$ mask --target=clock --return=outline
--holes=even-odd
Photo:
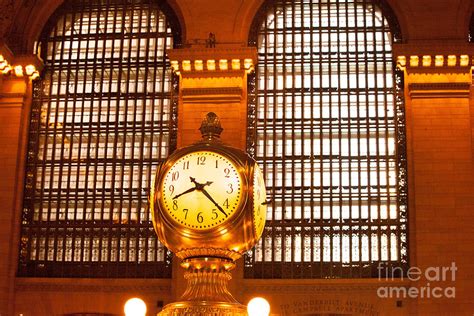
[[[163,179],[160,189],[163,209],[170,220],[180,226],[195,230],[209,230],[225,223],[231,219],[242,204],[244,195],[243,188],[245,182],[239,166],[228,157],[215,151],[207,150],[198,150],[183,155],[168,166],[163,174]]]
[[[262,234],[264,229],[266,218],[266,209],[267,211],[266,203],[267,205],[266,196],[266,191],[263,174],[261,170],[257,164],[255,164],[253,174],[253,218],[255,233],[258,239]]]
[[[222,127],[214,113],[209,113],[201,128],[203,139],[191,145],[177,149],[159,165],[150,194],[150,205],[155,229],[161,242],[181,259],[209,257],[226,258],[233,262],[254,246],[260,237],[264,229],[266,214],[266,198],[264,176],[254,159],[240,149],[229,146],[220,141],[219,137]]]
[[[201,126],[202,140],[191,145],[177,149],[164,161],[158,167],[150,192],[150,205],[154,227],[161,242],[181,260],[181,265],[186,271],[184,277],[187,281],[187,287],[179,302],[166,305],[160,315],[199,315],[203,314],[234,315],[247,315],[245,306],[238,303],[227,289],[227,283],[231,278],[230,270],[234,269],[236,260],[256,244],[264,229],[266,214],[266,198],[264,175],[254,159],[240,149],[229,146],[219,140],[222,129],[217,115],[211,112],[206,117]]]

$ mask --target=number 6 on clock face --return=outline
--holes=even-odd
[[[160,189],[162,193],[161,198],[162,205],[171,219],[180,224],[191,229],[204,230],[212,228],[222,224],[229,220],[242,202],[243,192],[242,193],[243,180],[237,166],[229,158],[215,152],[202,150],[186,154],[175,161],[169,169],[165,171]]]

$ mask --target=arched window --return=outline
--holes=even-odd
[[[359,0],[301,0],[295,1],[271,0],[264,3],[254,21],[250,35],[250,45],[256,45],[258,50],[258,65],[253,84],[250,79],[248,147],[264,170],[269,196],[273,199],[268,206],[267,225],[261,241],[245,259],[245,276],[252,278],[309,278],[376,277],[380,267],[401,273],[407,265],[407,201],[403,90],[402,77],[394,68],[391,44],[401,39],[396,21],[388,8],[381,1]]]
[[[105,2],[98,0],[71,0],[65,2],[56,12],[43,32],[38,45],[38,52],[46,63],[43,75],[34,85],[29,137],[24,204],[22,219],[19,276],[76,277],[170,277],[170,256],[157,239],[153,229],[147,203],[150,182],[160,161],[175,147],[176,100],[172,94],[178,82],[172,81],[166,52],[179,38],[179,29],[167,7],[150,0],[114,0]]]

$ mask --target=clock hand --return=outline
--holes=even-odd
[[[174,196],[173,199],[177,199],[179,197],[183,195],[191,192],[196,190],[196,187],[192,188],[191,188],[179,194]]]
[[[195,184],[195,189],[199,190],[200,191],[204,189],[204,187],[209,185],[213,183],[212,181],[207,181],[207,182],[202,184],[197,182],[195,179],[196,178],[190,177],[191,182]]]
[[[195,178],[191,177],[190,178],[191,182],[195,184],[195,187],[193,188],[191,188],[173,197],[173,199],[176,199],[181,196],[185,194],[189,193],[193,191],[198,190],[200,191],[203,185],[196,182]]]
[[[227,217],[227,216],[226,212],[222,209],[220,205],[218,205],[208,192],[203,188],[202,188],[201,192],[216,206],[219,210],[220,211]]]

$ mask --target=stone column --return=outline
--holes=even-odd
[[[409,225],[410,265],[422,270],[421,280],[411,283],[417,289],[440,287],[442,297],[438,298],[418,295],[415,299],[416,313],[420,315],[452,313],[457,314],[473,309],[472,295],[474,288],[472,283],[474,232],[474,144],[473,140],[474,120],[472,98],[472,50],[467,47],[413,47],[394,49],[398,54],[398,63],[405,71],[405,84],[408,150],[410,217]],[[456,288],[455,299],[447,297],[451,294],[444,291],[452,287]],[[447,273],[436,275],[435,271],[443,271]],[[430,277],[424,277],[428,271]]]
[[[0,277],[0,315],[13,315],[14,295],[14,281],[17,268],[18,256],[20,223],[24,177],[24,169],[26,153],[26,145],[29,108],[31,101],[31,83],[28,78],[20,78],[9,75],[0,77],[0,157],[1,164],[0,171]]]
[[[201,139],[199,129],[203,117],[209,112],[215,112],[221,119],[221,123],[224,130],[221,136],[222,142],[245,151],[246,147],[247,113],[247,82],[248,74],[252,72],[257,56],[256,48],[213,48],[193,48],[175,49],[168,52],[175,74],[179,76],[178,129],[177,148],[187,146]],[[184,270],[179,267],[179,260],[175,260],[173,267],[173,295],[177,300],[185,290],[186,281],[183,276]],[[239,300],[241,289],[236,286],[243,279],[243,260],[239,259],[229,286],[230,290]]]

